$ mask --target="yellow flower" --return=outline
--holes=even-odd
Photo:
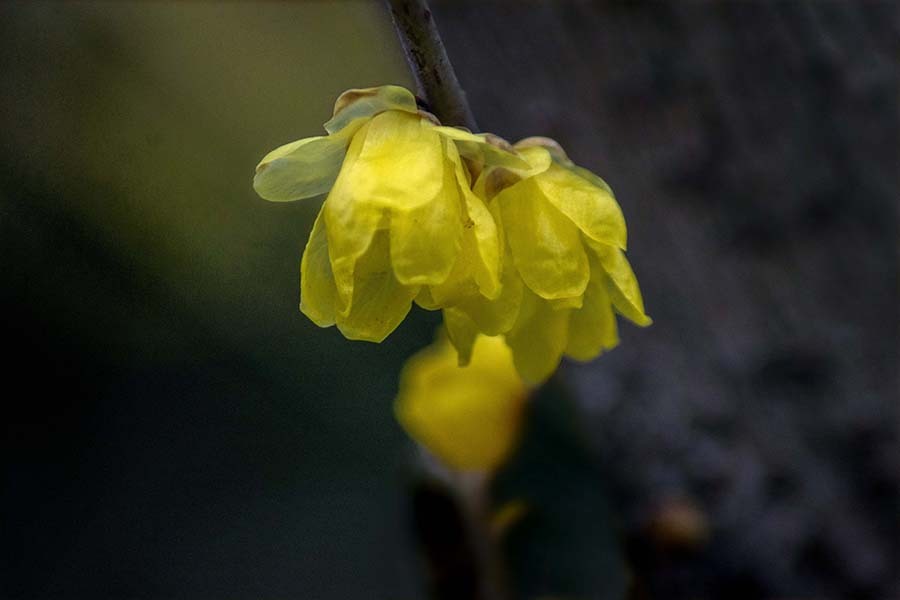
[[[274,201],[293,201],[327,194],[301,259],[301,311],[321,327],[336,325],[346,338],[380,342],[403,321],[413,302],[429,310],[443,310],[447,334],[463,365],[469,361],[478,335],[505,336],[520,375],[531,384],[547,379],[564,355],[586,361],[619,343],[615,311],[642,327],[650,324],[634,274],[623,253],[626,246],[626,223],[610,188],[599,177],[572,163],[555,141],[531,137],[512,146],[491,134],[476,135],[462,129],[440,126],[434,117],[420,110],[412,93],[395,85],[344,92],[336,102],[333,118],[324,125],[328,135],[303,139],[281,147],[266,155],[258,166],[253,185],[261,197]]]
[[[471,360],[466,367],[459,366],[456,352],[443,335],[436,342],[410,358],[401,373],[400,388],[395,403],[396,416],[409,435],[450,467],[459,470],[493,470],[502,464],[514,448],[519,438],[527,391],[513,364],[511,353],[502,338],[481,336],[474,341]]]
[[[301,311],[322,328],[336,324],[346,338],[380,342],[402,322],[415,298],[426,308],[437,309],[456,301],[460,295],[476,293],[486,298],[496,298],[500,292],[500,243],[495,221],[481,199],[472,192],[469,172],[463,165],[463,158],[474,163],[503,164],[512,169],[529,166],[514,154],[492,146],[484,136],[437,125],[433,117],[420,111],[411,92],[396,86],[347,91],[336,101],[334,117],[324,126],[330,135],[303,139],[272,151],[258,165],[253,185],[260,196],[271,201],[292,201],[328,193],[312,230],[301,261]]]
[[[462,364],[467,360],[476,333],[504,334],[513,352],[516,367],[525,380],[534,383],[546,379],[556,369],[563,354],[586,362],[619,343],[614,310],[639,326],[650,325],[637,282],[623,251],[626,246],[626,229],[623,215],[609,187],[597,176],[571,163],[556,143],[539,137],[518,142],[516,149],[533,166],[533,174],[518,180],[494,181],[505,177],[501,170],[483,172],[474,189],[488,202],[505,237],[502,293],[496,300],[474,297],[443,310],[449,336],[458,350]]]

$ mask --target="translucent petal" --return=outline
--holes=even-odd
[[[518,150],[519,155],[528,163],[529,167],[528,176],[535,176],[547,170],[553,163],[551,154],[545,148],[539,147],[528,147]]]
[[[442,309],[442,304],[436,301],[432,295],[431,288],[427,286],[420,287],[419,293],[414,300],[417,305],[426,310],[433,311]]]
[[[562,164],[567,166],[572,164],[566,153],[560,144],[555,140],[551,138],[543,136],[532,136],[519,140],[514,144],[514,148],[521,153],[536,148],[541,148],[547,151],[554,162],[558,164]]]
[[[259,196],[267,200],[280,202],[300,200],[326,193],[332,186],[341,168],[349,140],[349,136],[328,136],[307,138],[285,145],[267,154],[257,166],[253,184],[255,190]]]
[[[391,256],[395,274],[400,282],[406,285],[436,285],[447,280],[459,254],[463,228],[460,201],[454,166],[448,159],[443,159],[444,165],[443,172],[438,174],[443,176],[443,186],[430,202],[419,204],[409,209],[392,211],[390,220]]]
[[[483,165],[472,187],[475,194],[486,202],[490,202],[497,194],[526,178],[534,176],[546,170],[552,162],[549,152],[542,148],[525,148],[519,154],[527,164],[527,168],[517,168],[506,165],[495,165],[491,164]]]
[[[515,269],[511,267],[503,269],[503,275],[501,293],[496,299],[490,300],[480,295],[472,295],[465,298],[456,305],[458,309],[465,312],[483,334],[490,335],[498,335],[508,332],[513,326],[518,318],[524,291],[524,284]]]
[[[584,301],[584,295],[576,296],[577,297],[555,299],[547,301],[554,310],[565,309],[578,309],[582,308]],[[588,287],[590,287],[590,283],[589,281]]]
[[[609,285],[608,290],[613,305],[618,312],[638,326],[648,326],[653,322],[645,313],[642,297],[637,280],[623,252],[617,248],[603,244],[591,243],[591,248],[595,251],[608,278]]]
[[[513,257],[515,265],[528,287],[540,296],[547,299],[575,297],[583,293],[589,278],[588,260],[577,227],[551,204],[545,197],[537,182],[538,176],[522,181],[498,194],[495,200],[501,208],[503,226]]]
[[[539,136],[534,136],[516,142],[513,146],[520,155],[525,156],[525,153],[535,147],[544,149],[548,151],[552,162],[572,172],[605,191],[614,197],[612,190],[608,184],[601,178],[585,168],[575,165],[569,158],[559,143],[550,138]]]
[[[478,287],[473,276],[473,272],[478,262],[474,239],[471,234],[464,234],[460,250],[457,256],[450,274],[446,280],[429,288],[430,297],[437,307],[442,308],[455,305],[468,296],[479,295]]]
[[[467,158],[490,165],[501,166],[516,170],[526,170],[530,168],[529,164],[510,147],[507,150],[489,142],[486,134],[473,134],[463,129],[445,126],[439,126],[434,128],[436,132],[454,141],[461,155]]]
[[[328,252],[327,236],[321,211],[316,220],[301,259],[301,295],[300,310],[316,324],[321,327],[328,327],[335,324],[336,297],[337,293]]]
[[[446,137],[455,141],[466,141],[478,144],[482,144],[486,143],[484,137],[473,133],[463,128],[447,126],[439,126],[434,129]]]
[[[440,193],[444,184],[444,158],[441,138],[433,131],[434,127],[413,114],[395,111],[390,111],[376,116],[369,123],[363,144],[353,166],[352,175],[355,197],[367,203],[394,210],[409,210],[430,202]],[[355,142],[360,133],[353,137]]]
[[[585,293],[583,306],[577,310],[573,310],[570,317],[568,341],[565,352],[569,356],[577,360],[585,361],[593,359],[603,351],[615,347],[619,342],[616,322],[603,273],[597,273],[591,280]]]
[[[605,191],[614,198],[615,196],[611,188],[606,181],[587,169],[573,164],[565,165],[565,167],[577,175],[587,180],[587,181]]]
[[[545,380],[556,370],[568,343],[570,309],[555,310],[544,300],[526,291],[517,323],[507,335],[505,339],[512,350],[516,368],[525,381],[531,383],[539,383]]]
[[[500,232],[491,213],[481,199],[477,197],[469,190],[466,177],[457,152],[451,142],[445,142],[448,161],[454,165],[456,187],[458,195],[464,198],[464,211],[459,229],[461,233],[461,241],[452,270],[446,280],[429,288],[428,298],[423,298],[420,302],[423,306],[442,307],[453,306],[465,297],[481,295],[496,298],[501,291],[500,276]],[[437,238],[430,236],[433,245]]]
[[[570,170],[557,165],[553,165],[534,179],[546,198],[562,213],[568,217],[586,236],[602,243],[624,248],[626,244],[626,226],[620,207],[611,194],[605,189],[598,187]]]
[[[461,367],[468,365],[470,361],[474,344],[479,332],[474,322],[464,313],[458,309],[448,308],[443,310],[444,326],[448,337],[458,354],[458,365]]]
[[[326,228],[333,274],[340,299],[343,304],[349,304],[353,298],[354,271],[357,260],[366,252],[376,231],[384,225],[385,210],[362,199],[358,194],[356,163],[365,140],[369,125],[367,124],[354,136],[339,174],[323,206],[322,213]]]
[[[336,314],[336,325],[347,339],[380,342],[388,336],[403,320],[410,310],[412,300],[417,294],[420,288],[413,286],[404,286],[396,280],[390,262],[388,233],[382,230],[376,233],[368,251],[358,260],[355,271],[352,300],[346,307],[342,307]]]
[[[464,233],[460,250],[451,272],[445,281],[429,288],[429,296],[432,302],[438,307],[456,306],[470,298],[475,297],[482,298],[486,302],[490,301],[483,296],[474,275],[482,268],[473,233],[469,230]],[[501,288],[497,287],[498,293]],[[427,304],[422,306],[427,308]]]
[[[476,341],[471,365],[459,368],[452,349],[446,341],[439,342],[411,358],[402,370],[400,389],[395,405],[395,414],[407,432],[449,467],[464,470],[493,470],[504,462],[515,447],[520,434],[527,391],[513,368],[510,352],[501,339],[481,337]]]
[[[500,292],[501,246],[500,233],[493,216],[482,200],[473,193],[469,186],[462,164],[455,155],[455,149],[449,143],[447,150],[449,159],[454,163],[458,192],[464,200],[466,214],[465,235],[474,243],[475,253],[472,268],[472,274],[482,295],[491,299],[496,298]]]
[[[499,193],[505,189],[521,181],[522,176],[510,170],[502,168],[488,168],[481,171],[472,188],[474,193],[485,202],[490,202]]]
[[[410,91],[399,86],[388,85],[374,88],[348,90],[339,96],[335,104],[333,118],[324,125],[325,130],[331,133],[340,131],[355,120],[371,118],[377,114],[390,110],[406,112],[416,114],[418,110],[414,96]]]

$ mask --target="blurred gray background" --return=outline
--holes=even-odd
[[[422,561],[409,515],[410,447],[392,417],[391,404],[402,359],[431,340],[438,316],[418,310],[382,345],[345,342],[334,329],[319,330],[297,311],[299,258],[319,203],[276,205],[257,199],[250,186],[260,156],[280,144],[319,133],[336,96],[346,88],[412,83],[381,3],[338,1],[285,3],[140,2],[6,2],[0,5],[0,250],[6,387],[0,474],[0,598],[425,598]],[[563,367],[563,390],[534,403],[573,406],[556,438],[530,434],[525,450],[545,459],[538,467],[522,458],[506,477],[535,485],[549,515],[559,497],[581,499],[575,514],[595,519],[595,540],[567,534],[521,542],[518,563],[535,565],[520,593],[602,598],[900,598],[900,455],[898,401],[898,10],[895,2],[784,2],[758,3],[530,2],[434,2],[434,15],[481,127],[510,139],[545,134],[560,141],[575,161],[605,177],[616,192],[629,223],[629,253],[655,324],[645,331],[622,325],[623,346],[592,364]],[[675,506],[690,508],[711,532],[685,545],[661,533]],[[577,439],[578,469],[561,438]]]

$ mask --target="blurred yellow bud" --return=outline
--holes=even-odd
[[[395,415],[407,433],[449,467],[459,470],[494,470],[506,460],[517,443],[522,423],[527,391],[513,364],[512,353],[501,337],[479,336],[473,343],[470,363],[464,367],[459,366],[456,351],[442,334],[438,340],[409,359],[401,374],[399,392],[395,402]]]

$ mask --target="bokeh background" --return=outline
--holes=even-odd
[[[385,10],[380,2],[3,2],[0,9],[0,254],[5,400],[0,478],[0,598],[426,598],[429,592],[409,496],[417,476],[411,447],[391,415],[391,403],[403,358],[430,342],[439,318],[419,309],[382,345],[345,342],[334,329],[320,330],[298,312],[298,264],[318,203],[268,204],[251,191],[253,167],[268,149],[319,132],[336,96],[346,88],[412,83]],[[608,179],[629,221],[630,255],[655,324],[645,331],[622,325],[623,346],[590,365],[566,364],[552,389],[539,394],[523,452],[500,478],[498,496],[527,497],[536,510],[510,541],[523,597],[648,598],[900,598],[900,442],[898,438],[898,68],[900,21],[895,2],[762,3],[524,2],[433,2],[435,18],[481,127],[511,139],[542,133],[560,140],[574,160]]]

